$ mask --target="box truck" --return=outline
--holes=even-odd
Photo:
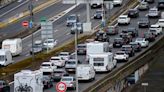
[[[12,63],[13,63],[11,52],[9,50],[1,49],[0,50],[0,66],[6,66]]]
[[[23,70],[15,74],[14,75],[14,92],[43,92],[43,81],[42,83],[43,76],[42,72],[39,70],[34,71],[28,70]]]
[[[100,53],[109,52],[110,51],[109,47],[109,43],[107,42],[101,42],[96,41],[88,43],[87,42],[86,53],[87,54],[86,57],[87,61],[89,58],[89,56],[87,55],[92,54]]]
[[[2,42],[2,49],[7,49],[11,51],[12,55],[13,56],[20,55],[18,54],[22,53],[22,42],[21,38],[16,38],[14,39],[7,39]]]
[[[95,72],[94,67],[90,64],[81,64],[77,66],[77,72],[78,80],[94,80],[95,78]]]
[[[93,65],[96,72],[102,72],[111,71],[115,66],[116,68],[117,62],[117,61],[113,59],[113,53],[107,52],[109,53],[101,53],[93,54],[89,54],[89,64]]]

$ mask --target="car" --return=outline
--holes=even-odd
[[[120,35],[121,38],[123,35],[128,35],[129,34],[127,29],[123,29],[119,35]],[[130,33],[130,35],[131,35],[131,34]]]
[[[96,34],[95,40],[98,41],[105,42],[109,42],[110,40],[109,36],[107,35],[105,31],[99,30]]]
[[[117,21],[119,25],[122,24],[130,24],[130,17],[127,16],[129,15],[121,15],[119,16]]]
[[[123,39],[125,44],[127,44],[132,41],[132,34],[130,33],[124,33],[126,34],[122,34],[121,36]]]
[[[57,40],[56,40],[52,38],[50,38],[46,39],[43,43],[43,49],[47,49],[45,50],[49,49],[53,49],[57,44]]]
[[[76,60],[74,59],[70,59],[66,61],[65,68],[67,72],[75,72],[76,68]],[[80,63],[79,59],[78,61],[78,65]]]
[[[44,90],[46,87],[47,89],[53,87],[53,79],[49,76],[47,75],[43,75],[43,86]]]
[[[10,86],[7,81],[3,80],[0,80],[0,92],[10,92]]]
[[[103,15],[103,13],[106,13],[104,11],[100,10],[96,10],[95,14],[94,15],[94,19],[102,19]]]
[[[75,77],[71,76],[63,76],[60,81],[61,82],[65,83],[67,88],[73,88],[75,91],[76,87],[76,81]]]
[[[34,45],[33,45],[30,50],[30,54],[34,53],[34,54],[42,52],[43,50],[42,46]]]
[[[74,24],[71,29],[71,33],[70,31],[71,34],[75,34],[76,31],[79,31],[77,32],[81,34],[82,32],[83,34],[83,27],[82,23],[78,22],[79,23],[74,23]]]
[[[158,22],[156,24],[163,28],[164,26],[164,19],[158,19]]]
[[[162,27],[161,26],[157,24],[154,24],[150,26],[149,31],[150,32],[154,34],[156,35],[154,36],[157,36],[161,34],[162,34]]]
[[[133,18],[135,18],[139,16],[139,11],[136,9],[129,9],[128,12],[128,17]]]
[[[58,56],[65,60],[69,60],[70,58],[70,54],[71,56],[70,52],[60,52]]]
[[[114,55],[114,59],[118,61],[128,61],[129,57],[129,55],[124,52],[126,51],[117,51]]]
[[[77,54],[80,55],[85,55],[86,53],[86,44],[78,44],[77,47]]]
[[[144,34],[144,38],[150,42],[156,41],[155,40],[155,34],[154,34],[150,32],[145,32]]]
[[[53,63],[55,66],[60,67],[64,67],[65,65],[66,60],[63,60],[65,59],[59,56],[52,56],[49,61]]]
[[[133,37],[137,37],[138,35],[138,30],[134,27],[129,27],[127,28],[128,34],[129,32],[132,36]]]
[[[107,35],[114,35],[118,34],[119,29],[118,26],[108,26],[105,30]]]
[[[150,25],[150,21],[149,21],[148,17],[141,17],[138,21],[138,26],[139,28],[143,27],[147,27],[147,29]]]
[[[154,3],[154,0],[145,0],[145,2],[152,3]]]
[[[114,38],[113,46],[114,48],[117,47],[122,47],[122,46],[124,43],[125,45],[124,40],[123,38]]]
[[[67,74],[69,74],[65,71],[66,70],[62,68],[58,68],[54,70],[53,74],[53,78],[56,82],[56,80],[60,80],[62,77],[63,76]]]
[[[160,11],[159,13],[158,8],[154,7],[152,8],[150,8],[148,12],[148,17],[150,18],[155,17],[159,17],[160,15]]]
[[[58,67],[56,66],[51,62],[47,61],[49,62],[46,61],[44,63],[43,61],[41,65],[40,66],[40,70],[43,71],[50,71],[52,72]]]
[[[68,16],[66,20],[66,25],[69,26],[73,26],[75,22],[76,23],[79,22],[79,18],[78,15],[74,14],[72,14]]]
[[[138,52],[142,50],[140,43],[134,42],[130,42],[129,45],[131,45],[133,47],[135,52]]]
[[[140,37],[136,38],[135,42],[137,42],[141,44],[141,47],[148,47],[149,46],[149,42],[150,41],[146,40],[146,38],[145,38]]]
[[[101,8],[102,6],[102,4],[100,3],[92,3],[90,4],[92,9],[95,8]]]
[[[138,7],[139,10],[148,10],[149,8],[149,6],[147,2],[141,2]]]
[[[123,2],[123,0],[113,0],[113,4],[114,6],[118,5],[121,6]]]
[[[158,6],[157,4],[158,9],[164,9],[164,0],[158,0]]]
[[[135,53],[134,48],[130,45],[123,45],[121,48],[122,51],[126,51],[124,52],[129,55],[131,57],[135,55]]]

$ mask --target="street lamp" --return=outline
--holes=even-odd
[[[144,88],[144,92],[146,92],[146,88],[148,85],[148,83],[143,83],[141,84]]]

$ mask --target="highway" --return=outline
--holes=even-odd
[[[55,39],[57,39],[59,43],[60,44],[65,42],[69,38],[73,37],[73,36],[69,34],[69,29],[65,25],[65,19],[67,15],[63,17],[58,20],[54,23],[55,27],[56,30],[60,30],[55,32]],[[126,28],[129,27],[136,27],[139,31],[139,36],[143,37],[142,36],[143,32],[147,31],[149,29],[147,28],[138,28],[138,23],[137,25],[138,19],[139,18],[133,18],[128,26],[124,25],[123,26],[119,26],[120,31],[118,32],[121,32],[121,30]],[[75,9],[68,13],[69,14],[76,13],[80,15],[80,20],[82,21],[86,21],[81,19],[85,19],[85,10],[84,5],[81,5],[79,6]],[[106,75],[104,74],[96,74],[96,80],[92,82],[86,83],[80,83],[79,88],[80,86],[79,90],[81,91],[88,87],[88,86],[93,84],[97,80],[103,77],[104,76]],[[29,47],[30,47],[30,43],[29,39],[31,38],[29,38],[26,40],[23,41],[27,43],[23,46],[25,47],[29,46],[27,49],[27,51]],[[148,11],[141,11],[140,13],[140,17],[143,17],[147,15]],[[155,19],[150,19],[151,24],[152,24],[156,23],[158,18],[153,18]],[[112,8],[111,13],[113,13],[119,9],[119,7],[117,7],[113,9]],[[54,92],[54,86],[53,88],[46,90],[44,91],[46,92],[50,92],[48,91]],[[92,24],[93,22],[95,26],[97,24],[100,23],[96,20],[92,20]],[[113,40],[113,38],[118,37],[118,35],[114,36],[111,36],[111,43]],[[150,4],[150,7],[153,7],[157,5],[157,3],[153,3],[155,4]],[[84,57],[80,56],[78,57],[82,62],[84,59]],[[23,55],[25,55],[27,58],[28,54],[26,51],[26,53],[22,53],[21,57]],[[119,63],[118,66],[119,67],[123,65],[125,63]],[[117,51],[119,49],[112,49],[113,52]],[[22,58],[16,57],[15,60],[18,60]],[[69,92],[73,92],[72,90]],[[139,54],[138,52],[136,55]],[[91,16],[93,13],[92,11],[92,13]],[[40,37],[36,38],[37,39]],[[95,11],[94,9],[93,11]],[[37,36],[39,36],[38,34]]]

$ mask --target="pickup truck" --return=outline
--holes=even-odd
[[[119,23],[117,24],[130,24],[130,17],[127,16],[129,15],[120,15],[118,18],[117,22]]]

